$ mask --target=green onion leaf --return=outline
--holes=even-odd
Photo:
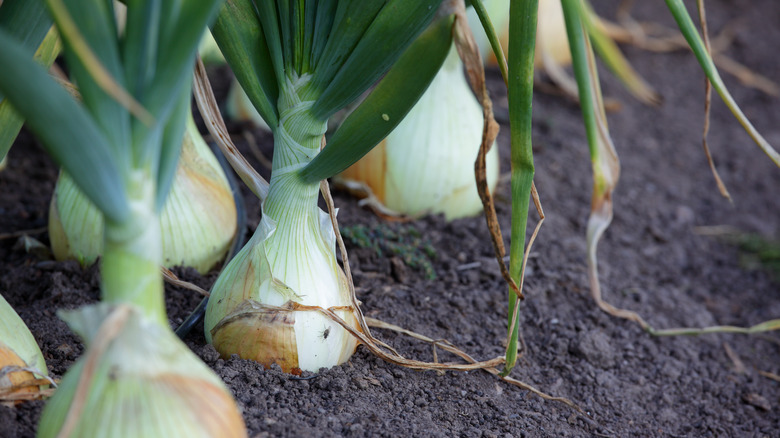
[[[13,105],[29,126],[41,139],[44,146],[54,159],[71,175],[82,190],[110,220],[120,222],[130,214],[124,191],[118,164],[107,139],[86,111],[37,64],[16,41],[0,30],[0,65],[4,66],[0,73],[0,90]]]
[[[532,147],[532,115],[533,81],[536,29],[538,6],[538,0],[526,0],[512,3],[510,7],[510,41],[518,42],[509,45],[508,76],[508,90],[511,144],[511,190],[512,194],[510,252],[509,272],[513,280],[519,285],[521,281],[528,214],[530,203],[531,190],[535,171]],[[509,305],[508,316],[508,346],[506,352],[506,364],[500,375],[506,376],[516,364],[519,322],[513,319],[520,300],[510,287],[508,294]]]
[[[122,163],[129,164],[127,155],[122,153],[127,150],[122,145],[128,144],[130,137],[130,118],[126,107],[114,97],[123,92],[115,89],[113,96],[104,87],[106,83],[112,82],[114,86],[126,89],[125,76],[122,66],[112,3],[104,0],[45,0],[64,41],[64,53],[71,76],[79,88],[84,106],[94,115],[99,115],[94,119],[108,139]]]
[[[301,177],[308,182],[318,181],[332,176],[342,171],[357,161],[377,144],[399,124],[425,91],[444,61],[451,47],[453,17],[449,16],[439,20],[422,34],[409,48],[360,106],[349,115],[330,140],[327,147],[316,156],[300,173]]]
[[[155,208],[158,212],[162,210],[173,182],[180,155],[182,140],[187,118],[191,113],[191,83],[188,82],[185,86],[180,89],[181,94],[173,111],[170,116],[163,132],[157,177]]]
[[[0,28],[16,39],[29,53],[33,53],[43,40],[52,24],[52,20],[42,2],[26,0],[6,0],[0,3]]]
[[[213,35],[226,59],[231,66],[237,79],[254,106],[272,130],[278,125],[278,116],[276,107],[279,91],[279,86],[274,72],[272,58],[264,35],[258,25],[257,13],[251,0],[227,0],[221,8],[216,20],[211,30]]]
[[[274,1],[269,0],[261,1],[259,5],[255,3],[258,8],[257,13],[260,21],[261,27],[267,43],[267,47],[271,56],[272,65],[278,84],[280,88],[285,86],[286,82],[284,71],[285,65],[283,43],[280,27],[283,28],[288,23],[279,23],[278,14]]]
[[[365,33],[359,36],[359,41],[346,60],[341,59],[347,54],[340,50],[335,51],[336,57],[331,58],[327,49],[323,59],[325,66],[334,63],[340,67],[331,80],[328,73],[320,78],[320,69],[315,74],[315,86],[327,86],[312,107],[312,112],[316,118],[326,119],[361,95],[387,71],[404,51],[429,24],[437,10],[441,0],[389,0],[373,20]],[[341,45],[341,41],[337,38],[334,43]],[[361,24],[356,24],[349,22],[349,26]],[[421,59],[425,59],[426,55],[421,55]],[[352,42],[346,39],[345,43]],[[362,2],[367,0],[356,0]]]
[[[318,65],[327,43],[332,27],[338,0],[321,0],[317,8],[314,26],[313,37],[310,54],[310,59],[309,63],[312,70]]]
[[[337,74],[382,8],[385,2],[381,0],[343,0],[336,2],[335,9],[326,9],[332,24],[332,29],[322,29],[318,36],[325,39],[326,43],[319,63],[315,64],[316,69],[312,81],[316,90],[324,90]]]
[[[0,8],[0,27],[16,40],[20,42],[24,48],[31,56],[35,51],[35,58],[47,67],[51,65],[61,49],[56,31],[51,30],[52,22],[42,2],[30,2],[26,0],[6,0]],[[10,103],[2,97],[0,92],[0,162],[4,159],[23,125],[24,119],[15,111]]]
[[[764,138],[755,128],[741,110],[729,92],[722,80],[690,16],[681,0],[666,0],[667,6],[677,22],[679,28],[695,55],[708,79],[736,118],[754,141],[776,165],[780,167],[780,155]]]

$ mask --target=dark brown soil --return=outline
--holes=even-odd
[[[560,97],[538,94],[534,103],[536,180],[547,218],[529,262],[525,301],[520,316],[527,349],[512,375],[551,394],[570,398],[588,413],[580,414],[562,404],[547,402],[481,372],[417,372],[385,363],[361,347],[347,364],[300,380],[240,359],[221,360],[198,331],[185,340],[225,381],[242,407],[251,436],[456,436],[473,437],[556,436],[780,436],[780,383],[758,373],[780,373],[780,337],[776,334],[654,338],[635,325],[599,312],[589,295],[585,263],[585,226],[589,210],[591,172],[578,107]],[[628,58],[665,97],[662,108],[648,108],[633,101],[608,73],[603,74],[605,93],[623,103],[622,110],[609,115],[613,137],[622,162],[622,176],[615,198],[615,218],[600,247],[601,276],[607,301],[638,311],[656,328],[725,324],[750,325],[780,316],[780,285],[771,272],[758,267],[740,247],[703,231],[703,227],[726,226],[770,240],[780,239],[780,172],[750,140],[719,99],[715,98],[710,143],[722,176],[733,197],[733,205],[719,196],[699,143],[703,117],[703,76],[690,53],[654,54],[626,46]],[[506,288],[498,274],[482,217],[447,223],[439,216],[408,224],[385,224],[344,195],[336,196],[342,227],[386,227],[397,232],[415,230],[434,250],[434,281],[390,255],[347,242],[359,296],[366,314],[435,338],[446,338],[480,359],[500,356],[505,335]],[[73,308],[99,299],[97,269],[80,270],[75,264],[42,261],[19,246],[15,237],[0,241],[0,291],[25,320],[41,346],[52,375],[59,378],[84,350],[80,341],[56,316],[56,309]],[[25,132],[10,153],[10,167],[0,174],[0,234],[45,227],[56,169]],[[729,56],[780,82],[780,59],[776,56],[780,33],[780,5],[772,0],[708,1],[711,32],[716,33],[735,18],[741,20]],[[780,100],[741,86],[733,77],[723,75],[739,104],[770,143],[780,147]],[[0,437],[33,437],[43,402],[30,402],[12,409],[0,406]],[[191,292],[171,289],[167,297],[172,325],[177,326],[200,301]],[[375,332],[408,357],[432,361],[432,347],[389,332]],[[634,16],[672,24],[661,2],[638,2]],[[507,99],[496,71],[489,74],[499,117],[506,115]],[[501,224],[509,223],[509,184],[504,180],[496,193]],[[179,270],[184,277],[206,288],[215,278]],[[258,223],[258,202],[247,196],[250,229]],[[508,129],[499,136],[502,157],[508,159]],[[269,137],[255,132],[265,152],[270,149]],[[605,17],[614,17],[603,2],[596,2]],[[48,245],[44,230],[31,235]]]

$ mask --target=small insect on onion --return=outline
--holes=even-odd
[[[343,363],[353,354],[358,340],[336,323],[314,310],[299,310],[299,306],[317,306],[321,308],[336,308],[335,313],[353,327],[358,325],[350,300],[349,289],[344,275],[335,258],[335,238],[327,215],[314,204],[313,208],[321,214],[319,221],[313,222],[304,218],[280,226],[265,213],[254,236],[223,271],[212,289],[205,320],[206,338],[224,358],[236,353],[242,358],[255,360],[267,367],[277,363],[286,373],[297,369],[314,372]]]
[[[223,259],[236,232],[236,208],[230,187],[223,171],[215,157],[202,138],[190,115],[182,145],[181,155],[168,198],[160,215],[160,222],[162,229],[163,264],[167,267],[180,265],[191,266],[203,274]],[[103,219],[101,214],[78,189],[71,178],[64,171],[60,176],[50,205],[49,224],[50,239],[55,257],[59,260],[76,259],[83,265],[92,263],[102,253],[103,231]]]

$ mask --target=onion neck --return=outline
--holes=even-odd
[[[302,100],[300,96],[304,95],[308,85],[309,75],[305,76],[288,81],[287,86],[283,88],[278,104],[280,119],[279,124],[274,131],[274,147],[272,171],[269,193],[263,205],[263,214],[267,215],[277,223],[277,234],[281,231],[291,231],[289,227],[297,227],[306,222],[319,223],[317,203],[319,192],[319,183],[305,183],[298,175],[298,171],[311,161],[319,152],[322,138],[327,128],[327,121],[322,121],[313,117],[309,110],[315,101]]]
[[[140,307],[145,314],[163,325],[167,324],[163,293],[164,289],[160,269],[162,256],[161,235],[159,217],[154,208],[155,202],[154,180],[149,170],[133,170],[127,184],[127,194],[130,206],[130,217],[125,221],[118,223],[107,220],[104,229],[104,250],[101,263],[101,271],[103,300],[110,303],[129,303]]]

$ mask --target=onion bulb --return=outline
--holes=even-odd
[[[230,393],[216,374],[197,358],[167,327],[148,317],[136,306],[127,304],[113,305],[103,303],[60,314],[73,330],[83,338],[88,347],[86,353],[67,372],[55,393],[43,410],[37,437],[104,437],[108,438],[131,437],[246,437],[246,431],[242,417]]]
[[[298,370],[316,371],[343,363],[353,354],[358,341],[339,325],[316,311],[296,310],[296,305],[344,308],[335,312],[353,327],[357,327],[357,321],[352,309],[347,281],[335,258],[335,237],[327,215],[320,210],[320,218],[312,222],[310,217],[300,219],[294,227],[280,227],[266,213],[261,221],[253,237],[225,268],[212,289],[205,319],[206,338],[224,358],[236,353],[242,358],[254,360],[268,367],[276,362],[286,373]]]
[[[285,372],[314,371],[344,363],[354,352],[358,341],[339,324],[315,310],[303,310],[301,306],[314,306],[325,309],[330,308],[351,327],[358,327],[348,284],[335,256],[335,235],[328,215],[318,207],[319,183],[307,183],[298,177],[297,171],[319,152],[321,140],[327,126],[307,112],[313,102],[302,100],[296,91],[308,86],[308,77],[303,77],[285,89],[279,100],[280,125],[275,128],[273,165],[268,196],[262,204],[262,219],[251,239],[223,270],[212,289],[205,317],[205,337],[225,357],[236,354],[245,359],[255,360],[267,367],[277,363]]]
[[[34,383],[36,376],[44,376],[48,375],[47,367],[40,349],[32,334],[18,315],[0,294],[0,394],[13,397],[22,400],[25,393],[36,393],[40,387]]]
[[[474,162],[481,143],[483,124],[482,110],[471,90],[463,72],[463,64],[453,47],[439,72],[427,90],[401,123],[376,147],[360,160],[341,174],[340,178],[349,182],[358,182],[367,185],[377,200],[390,210],[410,216],[443,213],[447,220],[476,215],[482,211],[482,204],[477,191],[474,173]],[[497,183],[499,167],[498,151],[495,143],[486,157],[488,186],[493,190]]]
[[[182,145],[181,154],[171,189],[160,216],[162,232],[163,265],[167,267],[181,265],[190,266],[202,273],[207,272],[224,257],[236,232],[237,224],[237,213],[230,186],[219,163],[202,138],[190,115]],[[103,217],[90,201],[86,198],[67,174],[63,172],[58,180],[50,206],[49,221],[49,232],[53,253],[58,260],[75,259],[83,265],[91,264],[102,253],[103,237]]]

